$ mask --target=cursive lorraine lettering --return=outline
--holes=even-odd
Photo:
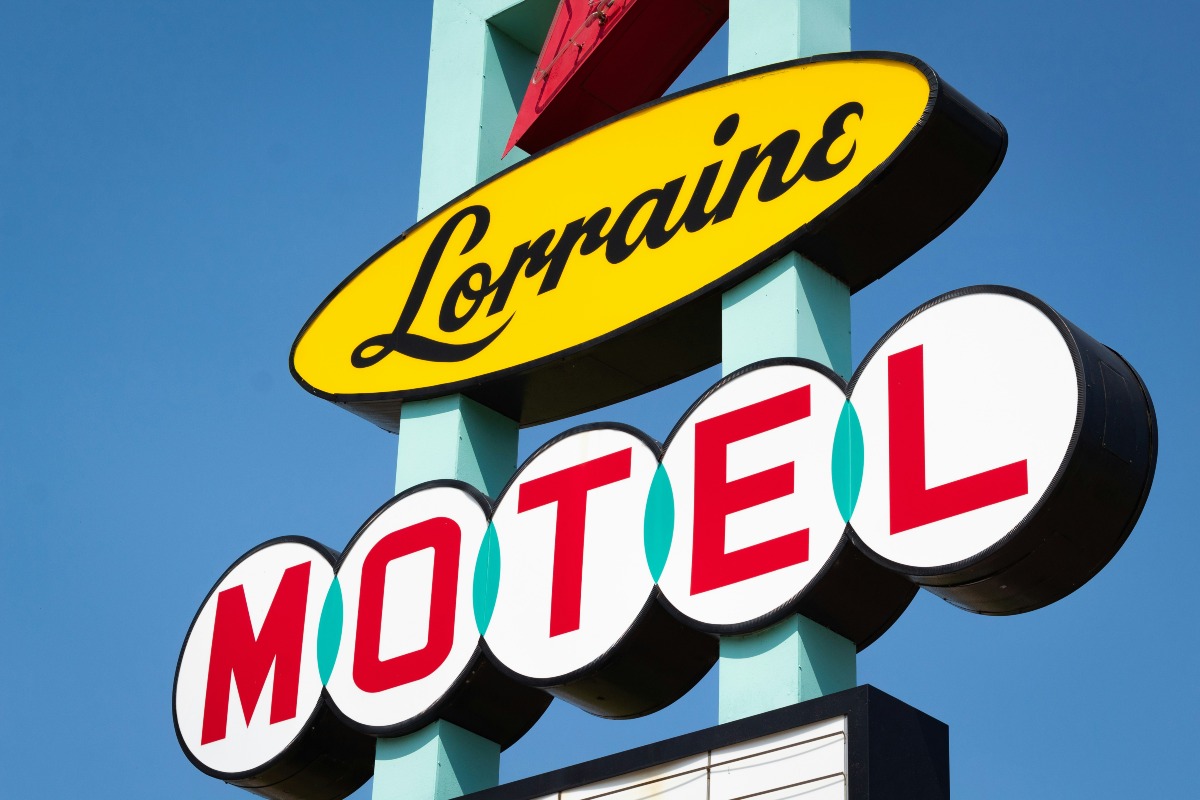
[[[863,105],[851,101],[834,110],[823,123],[821,136],[808,150],[796,168],[791,168],[801,141],[799,130],[785,130],[765,145],[751,145],[740,152],[724,189],[714,201],[714,191],[724,160],[718,160],[704,167],[678,218],[671,222],[687,176],[682,176],[636,195],[616,215],[609,206],[563,225],[561,234],[554,228],[513,248],[503,269],[496,273],[488,262],[475,262],[456,277],[439,304],[438,327],[447,334],[461,330],[474,318],[490,297],[485,317],[502,314],[518,279],[542,277],[537,291],[539,295],[555,290],[573,255],[587,256],[602,250],[607,263],[620,264],[642,247],[660,249],[682,230],[690,234],[732,218],[755,177],[760,175],[755,196],[764,204],[783,196],[803,178],[816,183],[837,176],[850,164],[857,147],[852,140],[844,156],[832,163],[829,158],[836,142],[846,136],[845,123],[852,117],[863,118]],[[358,369],[372,366],[393,352],[424,361],[449,362],[465,361],[485,349],[500,336],[513,318],[513,311],[489,335],[468,343],[451,343],[413,333],[411,328],[428,295],[430,285],[453,235],[463,226],[470,225],[467,240],[458,255],[466,255],[482,242],[490,225],[491,211],[481,204],[462,208],[445,221],[427,250],[394,329],[363,340],[351,354],[351,364]],[[717,128],[712,141],[718,147],[730,142],[740,122],[738,113],[727,116]]]
[[[472,205],[457,211],[439,230],[425,255],[395,328],[389,332],[368,338],[358,345],[350,356],[353,367],[360,368],[372,366],[392,352],[427,361],[444,362],[462,361],[480,352],[499,336],[511,319],[507,320],[488,336],[471,343],[447,343],[412,333],[410,329],[424,301],[435,272],[451,236],[461,223],[469,219],[475,220],[472,229],[460,255],[468,253],[482,240],[490,222],[490,212],[485,206]],[[486,264],[477,264],[468,271],[481,267],[486,268]]]

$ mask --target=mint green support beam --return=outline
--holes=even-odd
[[[850,0],[730,0],[728,69],[731,74],[782,61],[825,53],[850,51]]]
[[[431,479],[454,478],[465,481],[494,498],[515,469],[518,429],[515,422],[458,394],[424,401],[405,403],[401,409],[396,480],[396,492]],[[410,735],[377,741],[373,789],[373,800],[451,800],[464,794],[493,786],[498,782],[500,745],[445,721],[440,720]]]
[[[847,378],[851,370],[849,289],[806,258],[792,253],[723,295],[722,301],[722,368],[724,374],[767,357],[798,356],[818,361]],[[767,629],[745,636],[720,638],[718,709],[720,722],[727,722],[857,685],[854,643],[797,614]],[[730,0],[728,68],[731,74],[769,64],[805,56],[850,50],[849,0]]]
[[[423,217],[486,178],[526,157],[518,147],[501,161],[501,155],[551,21],[556,0],[435,0],[433,17],[421,166],[418,214]]]
[[[800,615],[794,615],[775,625],[750,635],[721,637],[720,644],[718,703],[719,722],[723,723],[856,686],[855,647],[853,643]]]
[[[495,499],[516,467],[518,428],[514,421],[461,395],[450,396],[407,403],[402,406],[399,434],[396,487],[397,492],[427,480],[452,477],[470,484]]]
[[[385,796],[390,800],[430,800],[434,798],[455,798],[467,793],[495,786],[498,780],[500,746],[448,722],[439,720],[417,732],[403,737],[378,740],[373,790],[375,798]]]
[[[556,0],[434,0],[418,210],[423,217],[497,172],[526,156],[515,148],[503,162],[500,157],[556,6]],[[397,493],[426,480],[445,478],[461,479],[495,498],[515,468],[518,432],[515,422],[458,394],[404,405],[401,410],[396,479]],[[437,721],[412,735],[377,740],[373,800],[448,800],[498,783],[500,749],[497,744],[445,721]]]
[[[722,298],[722,370],[727,375],[739,368],[763,359],[782,355],[803,356],[828,366],[844,378],[849,378],[851,371],[849,292],[846,286],[807,259],[795,253],[789,254],[724,294]]]

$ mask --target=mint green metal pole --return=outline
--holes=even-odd
[[[426,214],[523,155],[515,149],[503,165],[498,159],[555,5],[539,0],[435,0],[418,214]],[[844,374],[849,370],[848,291],[811,264],[791,256],[724,296],[723,363],[727,372],[761,357],[794,353],[821,360]],[[854,684],[852,644],[846,670],[845,641],[797,616],[758,634],[724,640],[721,659],[721,719],[731,719],[841,688]],[[494,495],[515,468],[516,424],[458,395],[406,405],[401,416],[396,491],[439,476],[460,478]],[[497,783],[499,746],[442,720],[416,733],[378,742],[374,789],[375,800],[447,800]],[[849,48],[847,0],[731,0],[730,71],[802,55]]]
[[[723,295],[722,301],[722,368],[724,375],[764,357],[801,356],[823,363],[846,378],[851,373],[849,288],[803,257],[792,253]],[[855,644],[801,616],[795,615],[767,629],[747,636],[720,639],[718,715],[722,723],[856,686]],[[789,59],[850,49],[850,0],[730,0],[728,69],[730,74]]]
[[[499,158],[549,24],[554,5],[541,0],[435,0],[433,18],[418,210],[422,217],[524,155],[515,149],[502,164]],[[518,432],[515,422],[460,395],[404,404],[400,417],[396,492],[427,480],[447,477],[463,480],[495,498],[515,468]],[[497,744],[448,722],[440,720],[411,735],[377,741],[373,800],[448,800],[498,783],[500,750]]]

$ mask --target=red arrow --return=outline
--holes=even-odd
[[[505,156],[516,145],[534,154],[576,133],[620,113],[661,96],[728,18],[728,0],[562,0],[557,10],[504,152]]]

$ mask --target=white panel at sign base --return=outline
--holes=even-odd
[[[622,428],[594,427],[566,433],[534,454],[505,490],[493,518],[502,556],[498,596],[485,639],[499,661],[513,671],[535,680],[558,678],[585,667],[608,652],[630,628],[650,596],[654,585],[644,557],[644,508],[657,463],[656,454],[644,440]],[[563,497],[554,502],[556,487]]]
[[[711,753],[711,774],[708,800],[737,800],[751,795],[783,798],[796,796],[805,798],[840,797],[846,784],[847,764],[846,720],[843,716],[716,750]]]
[[[594,783],[565,790],[560,793],[559,800],[590,800],[601,797],[613,800],[648,800],[652,798],[668,800],[706,800],[708,789],[708,772],[709,754],[705,752],[691,757],[670,762]]]
[[[827,375],[799,364],[781,364],[748,371],[721,384],[689,413],[669,439],[664,460],[674,496],[674,537],[659,584],[670,603],[687,616],[705,625],[737,626],[773,611],[797,597],[822,569],[842,539],[845,523],[838,508],[829,471],[838,421],[845,402],[844,390]],[[723,450],[727,462],[723,472],[715,477],[727,484],[761,481],[764,472],[791,469],[792,481],[777,496],[730,513],[724,520],[724,551],[734,556],[753,553],[754,547],[807,528],[807,559],[782,567],[767,557],[749,562],[753,577],[732,576],[726,585],[710,588],[695,584],[693,560],[697,510],[707,498],[696,491],[698,470],[714,468],[711,453]],[[718,418],[742,417],[742,422],[763,417],[763,404],[796,392],[807,394],[808,414],[783,414],[797,419],[732,441],[697,455],[697,426]],[[722,487],[720,492],[737,492],[734,486]]]
[[[1005,294],[971,293],[937,303],[905,322],[874,352],[853,386],[851,400],[861,422],[864,451],[861,491],[850,521],[855,531],[874,552],[895,563],[916,567],[946,566],[977,555],[1002,539],[1032,510],[1050,484],[1065,457],[1075,429],[1080,396],[1073,357],[1062,334],[1044,312],[1020,298]],[[896,409],[898,399],[889,396],[889,376],[904,362],[907,374],[891,378],[912,381],[914,357],[923,367],[925,489],[929,490],[1010,465],[1026,464],[1028,490],[1016,496],[908,529],[895,530],[891,492],[889,408]]]
[[[847,781],[844,774],[807,780],[787,785],[783,788],[752,795],[757,800],[843,800],[847,797],[848,787]],[[748,800],[748,795],[740,795],[738,800]]]
[[[214,588],[196,617],[181,654],[175,686],[175,713],[180,737],[193,756],[211,770],[232,775],[252,771],[280,755],[304,731],[321,698],[322,685],[316,659],[316,637],[323,603],[333,579],[333,568],[324,556],[306,544],[279,540],[251,552],[234,566]],[[295,697],[294,715],[271,722],[280,715],[272,707],[274,684],[281,676],[278,662],[271,666],[257,698],[240,694],[253,688],[239,685],[230,669],[214,670],[210,686],[210,670],[217,610],[224,592],[227,608],[236,609],[225,618],[225,636],[237,636],[244,643],[247,637],[259,638],[270,611],[275,615],[275,626],[283,622],[287,632],[273,626],[276,633],[286,634],[270,644],[280,643],[292,661],[297,651],[290,635],[303,636],[298,651],[298,683],[281,688],[281,702],[289,703]],[[225,712],[224,726],[204,744],[205,707],[211,689],[216,696],[228,690],[227,709],[209,709],[209,714]],[[244,650],[233,655],[244,681],[257,671]],[[303,608],[285,603],[291,595],[279,591],[286,572],[290,575],[289,586],[298,590],[294,598],[304,597]],[[241,630],[245,617],[247,611],[251,630]],[[252,709],[247,723],[244,705]],[[291,625],[299,621],[303,633]]]
[[[751,796],[784,799],[825,800],[845,797],[847,782],[847,737],[845,716],[831,719],[604,780],[562,791],[557,800],[594,800],[601,798],[616,800],[740,800]]]
[[[350,543],[337,570],[345,613],[337,659],[328,682],[329,695],[340,712],[366,729],[399,726],[428,709],[454,687],[476,651],[479,640],[472,609],[472,591],[475,562],[488,524],[485,511],[476,497],[459,487],[431,485],[400,497],[373,517]],[[438,654],[438,663],[413,671],[376,670],[372,679],[357,661],[369,664],[396,661],[431,646],[431,635],[450,633],[441,626],[452,628],[452,643]],[[416,549],[400,547],[395,558],[385,552],[397,531],[417,531],[432,520],[449,520],[448,535],[433,548],[422,540]],[[363,606],[364,567],[370,559],[383,571],[382,607],[372,616]],[[456,571],[438,576],[454,581],[453,593],[436,591],[434,585],[440,559],[457,559]],[[360,638],[374,617],[381,621],[376,651],[359,653]]]

